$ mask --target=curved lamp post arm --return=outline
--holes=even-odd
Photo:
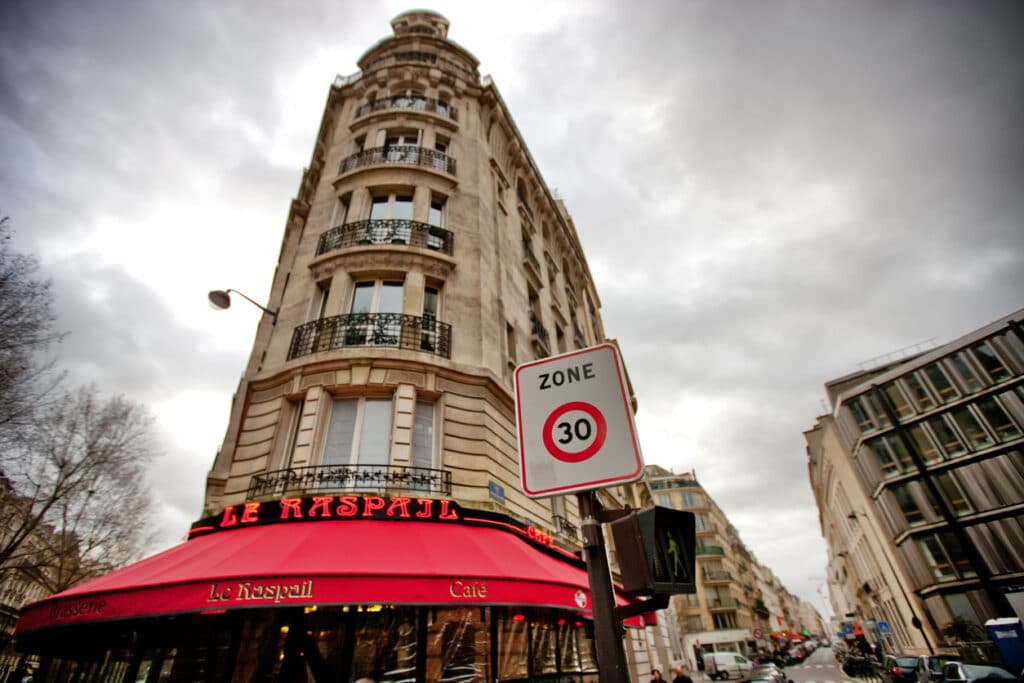
[[[277,315],[277,311],[268,308],[260,304],[242,292],[231,288],[223,290],[211,290],[208,295],[208,301],[212,307],[223,310],[229,308],[231,303],[230,294],[233,293],[237,294],[267,314],[271,316],[272,321],[276,323]]]

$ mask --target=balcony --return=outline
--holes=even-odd
[[[555,514],[552,519],[555,532],[574,541],[578,540],[578,530],[576,526],[572,524],[564,517]]]
[[[347,492],[414,492],[422,495],[435,494],[451,496],[451,472],[447,470],[385,465],[358,465],[354,466],[326,465],[322,466],[291,468],[267,472],[253,476],[247,494],[247,500],[296,494]]]
[[[431,317],[420,317],[395,313],[353,313],[315,320],[295,328],[288,354],[289,360],[318,352],[358,347],[381,347],[426,352],[450,359],[451,325],[440,322]]]
[[[545,356],[550,355],[550,342],[548,332],[534,311],[530,311],[531,325],[531,340],[539,354]]]
[[[705,570],[702,574],[705,583],[721,583],[734,581],[732,574],[728,572],[720,570]]]
[[[479,80],[477,73],[452,60],[430,53],[411,51],[394,53],[381,57],[370,62],[362,69],[363,73],[379,68],[391,66],[401,63],[406,63],[410,62],[429,65],[454,71],[476,84]]]
[[[734,597],[722,597],[718,598],[708,597],[708,610],[734,610],[742,606]]]
[[[457,109],[448,103],[433,99],[420,96],[395,96],[370,102],[359,107],[354,114],[357,119],[379,111],[399,110],[423,112],[434,114],[456,121],[458,120]]]
[[[523,245],[523,261],[527,275],[533,286],[539,289],[543,287],[543,282],[541,266],[539,260],[533,251],[530,242],[524,239],[522,243]]]
[[[415,145],[393,145],[388,146],[369,148],[345,158],[340,165],[338,172],[342,174],[358,168],[377,165],[410,165],[429,168],[452,175],[456,174],[456,160],[441,152]]]
[[[696,548],[696,556],[725,556],[724,548],[712,545],[698,545]]]
[[[453,234],[446,229],[414,221],[389,219],[387,220],[367,220],[355,222],[336,227],[323,233],[320,237],[316,252],[317,256],[342,248],[375,244],[404,245],[428,249],[451,255],[453,250]]]

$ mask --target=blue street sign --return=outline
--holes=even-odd
[[[489,481],[489,491],[490,497],[502,504],[505,504],[505,492],[503,487],[493,481]]]
[[[843,626],[843,630],[846,635],[854,635],[854,627],[852,622],[844,622]]]
[[[878,632],[881,634],[887,635],[891,633],[890,626],[888,622],[884,621],[878,621],[877,624]]]

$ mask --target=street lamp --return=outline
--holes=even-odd
[[[919,630],[929,650],[929,654],[934,654],[934,650],[919,618],[915,613],[913,604],[906,592],[900,579],[900,575],[895,568],[887,553],[882,549],[881,553],[887,564],[912,616],[911,622],[914,628]],[[868,518],[864,512],[851,511],[847,516],[848,519],[859,523],[858,516]]]
[[[219,310],[224,310],[230,307],[231,301],[230,294],[233,293],[237,294],[271,316],[273,323],[276,323],[277,315],[277,311],[269,309],[255,301],[244,293],[237,290],[229,289],[223,290],[211,290],[208,294],[208,300],[211,306]]]

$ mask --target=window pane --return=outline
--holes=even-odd
[[[992,398],[987,398],[978,402],[978,406],[990,427],[996,434],[1000,442],[1003,442],[1017,438],[1021,436],[1021,432],[1012,420],[997,402]]]
[[[884,386],[883,390],[891,403],[896,413],[899,420],[902,421],[914,414],[914,410],[898,386],[894,382]]]
[[[887,450],[881,439],[876,439],[869,446],[875,458],[879,465],[884,477],[888,477],[893,476],[899,473],[899,467]]]
[[[381,289],[380,303],[378,308],[378,312],[383,313],[401,313],[403,302],[403,283],[384,282]]]
[[[935,405],[925,386],[916,375],[912,374],[903,378],[903,382],[910,393],[912,399],[919,411],[923,412],[931,409]]]
[[[938,461],[941,457],[939,451],[924,428],[922,424],[915,424],[907,431],[917,452],[924,461],[929,464]]]
[[[956,578],[952,565],[936,536],[932,536],[919,541],[919,546],[934,576],[939,580]]]
[[[862,405],[859,398],[855,398],[847,402],[849,408],[862,433],[869,433],[875,429],[873,422]]]
[[[950,362],[957,373],[963,381],[965,385],[970,392],[975,392],[979,391],[983,388],[983,384],[971,366],[968,357],[965,352],[961,351],[950,358]]]
[[[967,452],[966,447],[956,433],[947,423],[944,418],[940,416],[930,420],[927,422],[938,439],[943,450],[947,458],[951,458],[959,456]]]
[[[392,403],[390,399],[374,399],[365,399],[364,413],[359,445],[358,464],[363,465],[386,465],[388,461],[388,447],[390,440]]]
[[[902,471],[905,472],[913,470],[915,466],[908,451],[901,440],[895,436],[886,436],[885,439],[890,451],[894,454]]]
[[[443,218],[443,214],[444,202],[441,200],[433,200],[430,207],[428,220],[428,224],[439,227],[444,227]]]
[[[350,464],[357,404],[357,399],[335,399],[332,404],[329,427],[327,433],[322,461],[323,465],[345,465]]]
[[[976,573],[973,569],[971,564],[956,537],[952,532],[944,532],[939,534],[939,538],[946,551],[946,553],[961,578],[975,577]]]
[[[896,500],[907,521],[908,525],[913,526],[923,523],[925,520],[924,516],[910,492],[908,485],[901,485],[893,488],[893,493]]]
[[[371,313],[372,307],[375,284],[372,282],[356,283],[351,309],[351,313]]]
[[[499,650],[498,680],[519,679],[525,680],[529,676],[528,665],[529,644],[528,639],[528,620],[524,614],[508,612],[499,622],[498,631]]]
[[[373,197],[370,218],[372,220],[382,220],[388,218],[388,197]]]
[[[401,220],[412,220],[413,204],[413,198],[410,196],[400,196],[395,198],[395,201],[391,218]]]
[[[938,475],[935,479],[946,500],[957,515],[972,513],[972,507],[966,497],[962,489],[951,473],[945,472]]]
[[[932,364],[924,368],[924,372],[934,387],[943,403],[948,403],[958,398],[959,394],[955,387],[951,384],[942,368],[936,364]]]
[[[490,648],[487,627],[480,619],[480,608],[466,607],[449,609],[437,609],[434,622],[428,627],[426,681],[458,681],[466,683],[483,683],[490,680],[489,666]],[[414,671],[404,678],[387,679],[397,682],[415,680]]]
[[[413,453],[412,466],[419,468],[433,468],[434,420],[434,404],[424,402],[417,402],[414,423],[413,446]]]
[[[1007,368],[992,346],[987,342],[983,342],[971,348],[977,359],[984,369],[995,382],[1001,382],[1006,381],[1012,378],[1012,374]]]
[[[891,424],[882,406],[876,397],[870,394],[866,394],[864,397],[874,416],[880,428],[886,428],[892,425]]]
[[[432,317],[436,318],[438,315],[438,310],[439,292],[436,288],[428,287],[424,289],[424,296],[423,315],[426,317]]]
[[[974,448],[984,448],[993,444],[993,439],[986,433],[972,412],[965,406],[952,411],[953,416],[956,422]]]

